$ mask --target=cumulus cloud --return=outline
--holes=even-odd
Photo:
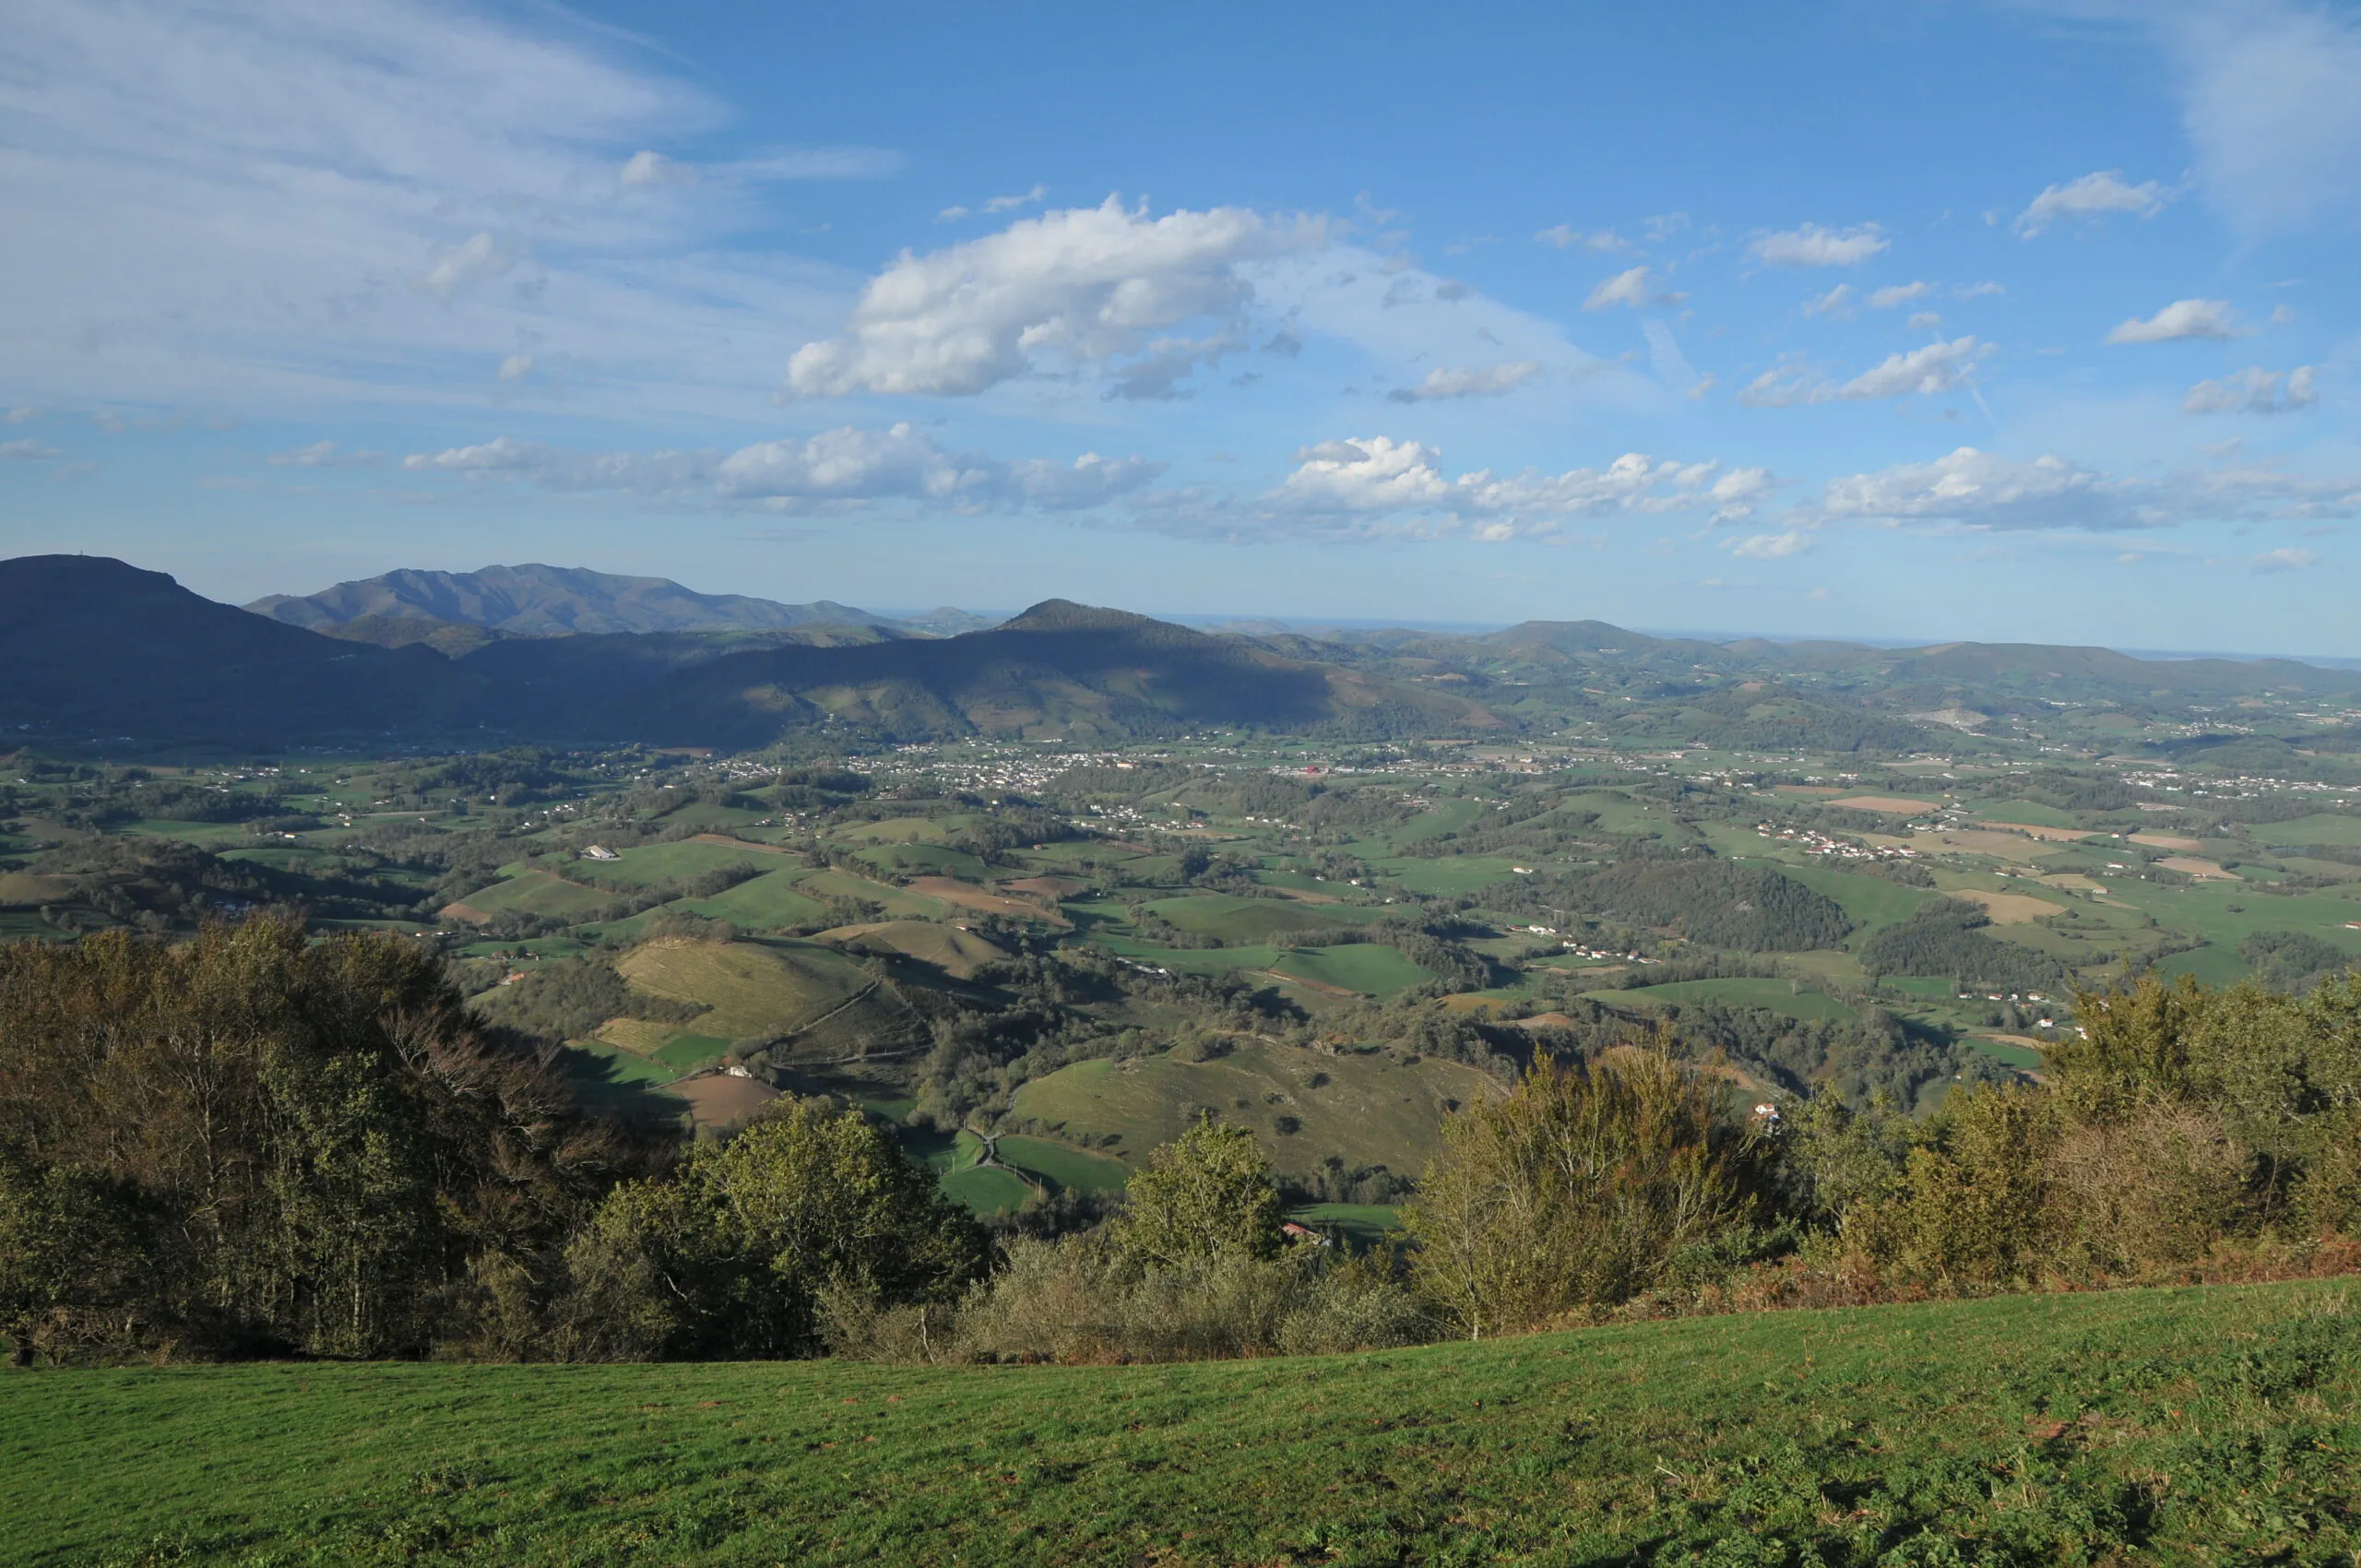
[[[1603,469],[1581,468],[1556,473],[1532,469],[1506,475],[1485,469],[1446,477],[1438,449],[1423,443],[1377,436],[1332,441],[1299,450],[1293,472],[1262,501],[1270,514],[1340,523],[1344,531],[1382,531],[1372,522],[1390,516],[1434,519],[1396,531],[1432,532],[1460,528],[1487,542],[1553,532],[1567,519],[1612,513],[1710,512],[1720,521],[1747,517],[1774,482],[1767,469],[1725,469],[1716,462],[1682,463],[1628,453]]]
[[[1786,267],[1819,267],[1856,265],[1888,248],[1889,244],[1876,224],[1865,224],[1840,231],[1808,223],[1798,229],[1761,234],[1749,244],[1749,254],[1762,264]]]
[[[947,452],[910,422],[881,430],[847,427],[804,437],[765,441],[737,449],[580,453],[504,436],[482,444],[409,456],[403,465],[409,470],[515,481],[558,492],[613,492],[662,500],[791,509],[801,504],[930,503],[976,509],[1001,507],[1075,510],[1096,506],[1141,488],[1165,467],[1136,457],[1109,458],[1089,452],[1067,465],[1042,458],[1010,462],[978,454]]]
[[[57,450],[39,441],[30,439],[18,439],[0,443],[0,461],[35,461],[53,459],[60,455]]]
[[[1539,232],[1534,237],[1536,243],[1560,249],[1578,248],[1596,253],[1612,253],[1629,249],[1631,244],[1610,229],[1587,233],[1576,230],[1570,225],[1561,223]]]
[[[1310,219],[1269,219],[1241,207],[1176,212],[1156,219],[1110,196],[1101,207],[1048,212],[991,235],[922,255],[907,252],[867,284],[844,335],[805,344],[790,359],[786,386],[794,397],[826,397],[868,392],[970,395],[1016,377],[1041,362],[1097,363],[1137,350],[1153,336],[1193,320],[1236,318],[1252,300],[1240,263],[1324,241],[1325,225]]]
[[[2148,319],[2130,318],[2108,332],[2106,341],[2110,344],[2144,344],[2192,339],[2225,340],[2240,334],[2234,311],[2226,301],[2194,299],[2173,302]]]
[[[2153,180],[2136,185],[2126,184],[2119,170],[2092,172],[2062,184],[2047,186],[2015,220],[2015,232],[2026,239],[2034,238],[2058,220],[2127,213],[2144,219],[2158,213],[2173,194]]]
[[[1938,394],[1964,384],[1974,365],[1993,350],[1972,335],[1892,354],[1876,365],[1841,384],[1815,376],[1803,363],[1787,363],[1764,372],[1738,394],[1739,402],[1751,407],[1786,407],[1845,400],[1869,400]]]
[[[1942,316],[1934,311],[1914,312],[1907,319],[1907,326],[1914,330],[1934,330],[1941,326]]]
[[[1585,301],[1584,310],[1594,311],[1620,305],[1636,308],[1647,303],[1650,291],[1650,268],[1643,264],[1607,279],[1595,287]]]
[[[2307,408],[2317,402],[2316,366],[2298,366],[2284,375],[2255,366],[2225,378],[2203,380],[2192,386],[2182,401],[2182,412],[2196,415],[2227,412],[2275,414]]]
[[[1876,291],[1869,295],[1867,303],[1873,309],[1889,309],[1922,299],[1934,291],[1934,285],[1924,281],[1913,281],[1905,284],[1889,286]]]
[[[1538,361],[1526,360],[1468,367],[1435,368],[1416,387],[1396,389],[1387,394],[1391,400],[1407,403],[1504,395],[1537,376],[1543,368]]]
[[[269,455],[265,461],[272,466],[311,468],[371,467],[383,462],[383,454],[365,450],[342,450],[333,440],[324,440],[291,451]]]

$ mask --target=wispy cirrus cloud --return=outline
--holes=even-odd
[[[2308,475],[2237,460],[2182,470],[2159,478],[2113,476],[2052,454],[2023,460],[1964,445],[1939,458],[1832,479],[1816,505],[1802,510],[1812,520],[1955,526],[1981,530],[2100,532],[2175,527],[2182,524],[2343,520],[2361,515],[2361,476]]]
[[[997,508],[1073,511],[1096,507],[1138,490],[1164,471],[1162,463],[1087,453],[1067,464],[1050,459],[1009,460],[946,450],[910,423],[881,429],[842,428],[810,436],[760,442],[732,450],[708,449],[580,452],[508,437],[404,457],[406,470],[575,493],[606,492],[675,504],[751,506],[772,510],[907,501],[975,510]]]
[[[1796,229],[1760,234],[1749,244],[1748,254],[1756,260],[1769,266],[1812,267],[1857,265],[1887,249],[1890,244],[1877,224],[1864,224],[1839,231],[1810,223]]]
[[[875,177],[899,167],[898,155],[872,148],[796,148],[694,165],[656,149],[709,133],[727,112],[699,89],[582,46],[576,36],[430,0],[383,0],[368,6],[178,5],[163,0],[14,6],[0,77],[0,363],[42,401],[312,411],[329,404],[412,405],[476,398],[484,355],[530,328],[575,361],[610,371],[577,393],[586,412],[703,411],[762,397],[775,381],[781,337],[825,325],[844,281],[830,270],[737,242],[770,219],[758,193],[775,181]]]

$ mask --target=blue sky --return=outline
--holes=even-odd
[[[1594,616],[1640,626],[2361,655],[2353,365],[2361,339],[2361,7],[2257,0],[2159,3],[1566,6],[450,6],[0,0],[0,549],[116,553],[230,600],[407,567],[538,561],[669,576],[700,588],[892,607],[1012,608],[1054,594],[1152,612],[1465,622]]]

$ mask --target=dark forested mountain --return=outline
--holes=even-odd
[[[51,554],[0,563],[0,730],[80,739],[124,736],[146,740],[196,740],[228,744],[287,737],[382,737],[391,731],[451,733],[472,726],[490,683],[424,646],[392,649],[333,640],[192,594],[168,576],[102,557]]]
[[[314,631],[370,616],[459,623],[528,636],[762,629],[807,625],[885,625],[885,618],[830,600],[794,605],[742,596],[698,594],[670,579],[618,576],[582,569],[530,564],[459,573],[405,569],[340,585],[306,596],[272,595],[245,607],[251,612]]]

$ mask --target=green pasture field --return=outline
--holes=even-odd
[[[1986,1056],[2019,1070],[2040,1071],[2046,1059],[2040,1051],[2013,1043],[1970,1035],[1962,1039],[1962,1043]]]
[[[806,895],[815,897],[839,897],[864,899],[879,905],[889,918],[935,918],[944,913],[944,906],[938,900],[883,883],[829,869],[803,873],[797,885]]]
[[[684,826],[706,832],[732,833],[742,827],[764,820],[775,814],[768,811],[720,805],[697,802],[666,813],[661,820],[667,826]]]
[[[2281,823],[2250,826],[2247,831],[2256,842],[2303,845],[2361,846],[2361,815],[2322,813]]]
[[[706,1004],[711,1009],[694,1020],[700,1031],[726,1039],[761,1037],[791,1030],[828,1012],[872,983],[858,964],[829,948],[816,944],[730,943],[726,944],[670,939],[636,947],[618,960],[617,970],[635,987],[656,996]]]
[[[1105,1155],[1086,1151],[1061,1141],[1012,1134],[996,1139],[995,1146],[1000,1161],[1069,1190],[1093,1193],[1120,1192],[1129,1178],[1129,1169],[1122,1161]]]
[[[1013,1097],[1014,1112],[1038,1125],[1078,1134],[1116,1134],[1121,1154],[1133,1160],[1181,1134],[1202,1110],[1214,1110],[1224,1122],[1253,1129],[1282,1173],[1309,1176],[1332,1153],[1352,1167],[1381,1164],[1414,1176],[1440,1146],[1441,1125],[1451,1106],[1501,1092],[1501,1087],[1476,1068],[1430,1058],[1412,1065],[1379,1052],[1338,1055],[1266,1041],[1246,1040],[1225,1055],[1197,1063],[1172,1053],[1119,1061],[1101,1059],[1078,1063],[1026,1083]],[[1299,1123],[1293,1134],[1278,1130],[1281,1115]]]
[[[682,840],[621,850],[616,862],[579,861],[578,874],[597,877],[622,886],[638,888],[742,863],[763,865],[778,859],[763,852],[723,844]]]
[[[1376,871],[1411,891],[1432,896],[1448,896],[1473,893],[1513,877],[1513,864],[1533,864],[1495,856],[1470,856],[1436,859],[1397,858],[1371,862]]]
[[[542,871],[528,871],[467,895],[460,902],[489,913],[525,912],[560,921],[577,920],[609,905],[616,896],[575,884]]]
[[[1775,870],[1836,903],[1859,929],[1847,940],[1857,942],[1882,927],[1902,922],[1939,894],[1929,890],[1907,886],[1872,876],[1841,871],[1832,867],[1776,862]]]
[[[1260,943],[1285,932],[1370,923],[1383,917],[1382,907],[1313,905],[1275,898],[1244,898],[1228,895],[1207,894],[1157,900],[1147,907],[1177,929],[1229,942]]]
[[[2350,1563],[2361,1539],[2351,1504],[2361,1466],[2361,1328],[2346,1281],[2086,1293],[1665,1321],[1361,1355],[1135,1367],[901,1367],[835,1361],[600,1366],[314,1363],[18,1372],[0,1407],[13,1556],[35,1563],[543,1563],[1036,1565],[1412,1564]]]
[[[840,840],[871,844],[940,843],[954,828],[954,824],[947,819],[922,817],[900,817],[838,827],[830,831],[829,837]]]
[[[1773,979],[1721,978],[1676,982],[1615,992],[1616,999],[1647,1003],[1667,1002],[1688,1004],[1709,1001],[1728,1006],[1755,1008],[1804,1021],[1845,1021],[1855,1016],[1852,1009],[1836,999],[1808,988],[1791,992],[1790,981]]]
[[[2338,888],[2293,894],[2265,894],[2236,884],[2204,883],[2176,888],[2128,877],[2107,880],[2108,896],[2153,917],[2160,925],[2233,950],[2243,938],[2261,931],[2292,930],[2309,933],[2349,953],[2361,953],[2361,931],[2346,930],[2345,921],[2361,921],[2361,881]]]
[[[855,858],[882,873],[900,872],[916,874],[942,874],[981,883],[990,876],[990,869],[975,854],[933,844],[890,844],[858,851]]]
[[[941,1188],[948,1195],[979,1215],[1001,1214],[1019,1208],[1034,1195],[1034,1189],[1019,1176],[1006,1170],[986,1167],[969,1167],[947,1173],[939,1180]]]
[[[2203,984],[2218,987],[2232,985],[2249,977],[2249,966],[2232,949],[2209,944],[2202,946],[2170,955],[2157,961],[2154,968],[2159,976],[2167,980],[2176,980],[2184,975],[2192,975]]]
[[[811,923],[822,917],[822,905],[799,887],[800,871],[774,871],[740,884],[710,898],[677,901],[664,908],[682,909],[706,919],[727,919],[744,929],[758,930]]]
[[[1290,950],[1275,959],[1269,968],[1280,975],[1343,988],[1381,998],[1437,978],[1396,949],[1378,943]]]

